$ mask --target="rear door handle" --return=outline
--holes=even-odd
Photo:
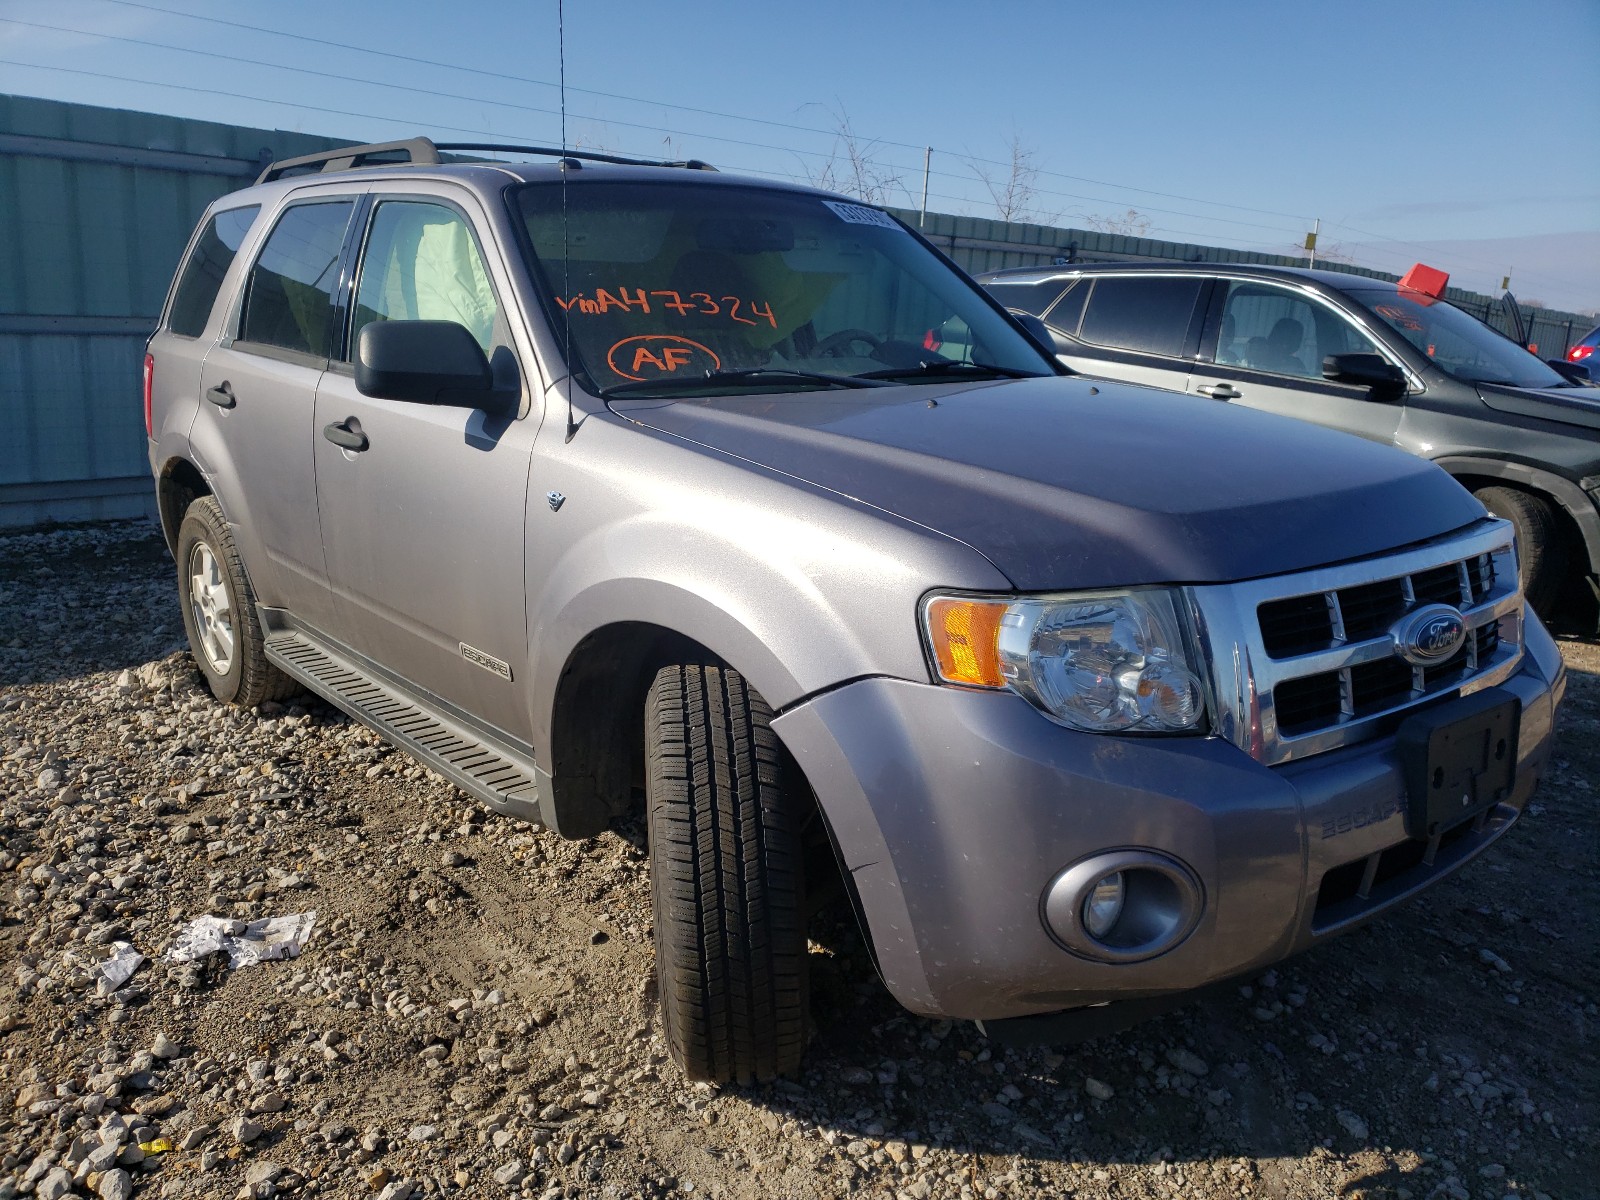
[[[1217,400],[1230,400],[1241,397],[1242,393],[1234,388],[1229,384],[1221,384],[1201,386],[1196,389],[1198,394]]]
[[[353,417],[343,422],[330,424],[324,428],[323,434],[326,439],[340,447],[355,452],[360,452],[369,448],[369,440],[361,430],[359,421]]]
[[[229,382],[225,381],[207,390],[206,397],[211,403],[223,408],[233,408],[237,403]]]

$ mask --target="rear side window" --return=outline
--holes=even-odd
[[[168,327],[171,332],[187,337],[198,337],[204,330],[225,274],[231,265],[244,238],[260,211],[259,205],[227,210],[214,215],[201,235],[182,271],[169,316]]]
[[[1204,279],[1198,278],[1098,278],[1088,299],[1079,334],[1081,340],[1102,346],[1172,357],[1181,356]]]
[[[330,353],[333,308],[332,299],[337,283],[341,248],[353,206],[352,200],[301,204],[287,209],[269,236],[249,275],[237,340],[324,357]]]

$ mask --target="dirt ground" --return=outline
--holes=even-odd
[[[170,560],[151,527],[133,523],[0,538],[0,1200],[16,1195],[614,1197],[1202,1197],[1578,1198],[1600,1196],[1597,940],[1600,936],[1600,645],[1564,640],[1570,694],[1554,768],[1519,825],[1491,851],[1413,903],[1225,994],[1080,1048],[1004,1051],[969,1026],[913,1018],[889,999],[847,925],[813,953],[815,1036],[800,1078],[748,1089],[686,1085],[666,1061],[655,1014],[647,868],[637,827],[570,844],[488,813],[329,707],[310,699],[240,713],[212,702],[184,652]],[[205,913],[247,919],[312,911],[317,925],[299,958],[231,969],[214,959],[174,966],[161,956],[182,924]],[[122,987],[101,995],[100,962],[120,941],[148,959]]]

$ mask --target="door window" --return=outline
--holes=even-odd
[[[1215,357],[1217,362],[1283,375],[1321,379],[1323,359],[1330,355],[1353,353],[1380,353],[1376,344],[1341,314],[1326,305],[1289,289],[1247,281],[1228,281]]]
[[[1103,346],[1171,357],[1182,356],[1195,307],[1205,280],[1198,277],[1133,277],[1098,277],[1089,296],[1078,336],[1084,341]]]
[[[306,203],[289,208],[278,221],[250,272],[237,339],[326,358],[330,351],[334,291],[337,287],[341,249],[353,201]]]
[[[208,223],[183,269],[174,297],[168,323],[171,332],[187,337],[197,337],[204,331],[224,276],[231,265],[244,238],[260,210],[259,204],[218,212]]]
[[[456,322],[467,328],[487,354],[493,348],[499,309],[476,240],[462,215],[445,205],[421,202],[389,201],[379,205],[373,218],[357,291],[352,340],[367,323],[383,320],[440,320]]]

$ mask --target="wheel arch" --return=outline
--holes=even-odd
[[[214,494],[212,489],[197,466],[186,458],[176,457],[164,462],[157,480],[157,495],[158,513],[163,535],[170,553],[176,555],[178,531],[188,508],[197,497]]]
[[[1585,492],[1576,484],[1555,474],[1519,462],[1461,456],[1451,456],[1434,460],[1464,487],[1474,490],[1487,486],[1511,486],[1550,501],[1587,563],[1587,574],[1600,574],[1600,513]]]

